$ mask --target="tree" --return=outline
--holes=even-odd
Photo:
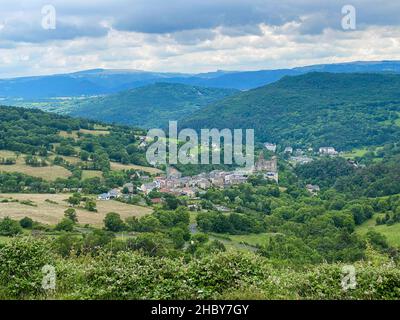
[[[94,252],[100,247],[103,247],[110,243],[115,237],[115,236],[112,232],[106,231],[104,230],[96,229],[91,233],[89,234],[84,236],[83,243],[83,248],[85,251]]]
[[[138,235],[135,239],[128,239],[127,243],[129,248],[136,250],[140,250],[147,255],[152,256],[164,256],[168,251],[170,247],[170,243],[163,233],[146,233]]]
[[[182,228],[176,227],[175,227],[170,230],[169,231],[169,235],[173,242],[175,247],[175,249],[180,249],[184,247],[185,241],[184,236],[185,238],[185,232]]]
[[[8,217],[6,217],[0,221],[0,235],[7,236],[13,236],[22,233],[22,229],[19,223],[20,222],[15,221]]]
[[[25,217],[21,219],[19,223],[22,228],[31,229],[33,225],[33,221],[32,219],[28,217]]]
[[[76,210],[72,208],[68,208],[68,209],[64,211],[64,216],[69,219],[73,221],[75,223],[79,222],[78,221],[77,214],[76,215]]]
[[[107,213],[105,218],[104,221],[105,229],[109,231],[117,232],[121,231],[125,229],[125,225],[119,214],[114,212],[109,212],[111,213]]]
[[[74,222],[70,219],[68,218],[64,218],[56,225],[55,230],[60,231],[64,231],[71,232],[73,230]]]
[[[164,196],[165,204],[166,205],[164,205],[166,209],[175,210],[179,206],[179,202],[178,198],[173,195],[167,194]]]
[[[70,233],[67,232],[62,234],[54,240],[54,247],[58,254],[59,254],[64,257],[66,257],[70,255],[71,251],[75,250],[79,250],[81,245],[81,240],[74,235]]]
[[[160,227],[160,222],[155,216],[151,215],[147,215],[140,218],[139,223],[139,228],[141,232],[152,232],[156,230]]]
[[[83,161],[88,161],[90,156],[90,153],[84,150],[83,149],[80,153],[80,159]]]
[[[138,217],[133,216],[125,219],[125,222],[129,231],[137,231],[139,230],[139,226],[140,224],[137,218]]]
[[[81,200],[81,198],[80,194],[76,193],[73,194],[73,195],[69,197],[67,201],[69,201],[67,202],[73,206],[79,205]]]
[[[91,199],[87,199],[85,203],[85,209],[92,212],[97,212],[96,206],[96,202],[95,201]]]

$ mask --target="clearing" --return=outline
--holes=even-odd
[[[276,234],[272,233],[267,233],[253,234],[239,235],[223,234],[213,233],[209,233],[210,240],[218,240],[222,242],[227,248],[231,249],[235,249],[247,251],[256,251],[258,246],[265,246],[270,241],[268,240]]]

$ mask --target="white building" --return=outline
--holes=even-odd
[[[319,153],[322,155],[336,155],[339,153],[334,149],[336,148],[330,147],[322,147],[320,148],[319,149]]]
[[[287,147],[284,149],[284,153],[289,153],[289,154],[293,153],[293,148],[291,147]]]
[[[269,151],[274,152],[276,152],[277,146],[276,144],[270,143],[266,142],[268,143],[264,143],[264,147]]]

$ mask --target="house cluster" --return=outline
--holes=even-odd
[[[319,149],[319,154],[322,155],[330,155],[328,156],[338,155],[338,152],[334,149],[336,148],[330,147],[322,147],[320,148]]]
[[[185,195],[193,198],[197,193],[212,187],[223,188],[247,182],[249,176],[257,172],[263,173],[265,179],[275,180],[278,183],[278,172],[277,159],[275,156],[270,160],[266,160],[261,156],[256,163],[255,166],[249,169],[240,169],[233,171],[229,171],[215,170],[205,174],[204,172],[194,176],[183,176],[180,172],[173,168],[168,168],[166,176],[158,176],[151,182],[142,184],[139,190],[148,195],[153,190],[158,190],[164,193],[168,193],[176,195]]]
[[[122,193],[117,189],[111,189],[111,190],[106,193],[105,193],[98,195],[98,200],[108,201],[109,200],[120,198],[122,195]]]
[[[293,151],[293,149],[292,149],[286,153],[291,153],[290,161],[296,165],[300,164],[301,165],[309,163],[313,161],[312,155],[319,156],[337,156],[339,153],[332,147],[323,147],[318,149],[318,154],[314,153],[313,149],[312,148],[306,149],[308,150],[297,149]],[[286,152],[287,147],[284,151]]]
[[[304,149],[295,149],[295,150],[290,146],[286,146],[283,152],[285,154],[289,154],[295,156],[304,156],[305,154],[306,153],[313,154],[314,152],[313,148]],[[332,156],[340,154],[334,149],[336,148],[332,147],[320,147],[318,151],[319,156],[320,155],[327,155]],[[265,145],[264,146],[267,150],[275,153],[277,149],[277,145],[273,143],[267,142],[263,144]]]

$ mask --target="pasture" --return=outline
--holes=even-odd
[[[372,230],[380,233],[384,235],[387,239],[389,244],[393,246],[400,247],[400,223],[397,223],[389,226],[387,225],[376,225],[376,219],[377,215],[356,228],[356,232],[361,235],[365,235],[369,230]]]
[[[0,165],[0,172],[17,172],[36,177],[42,178],[49,181],[53,181],[59,178],[67,178],[73,174],[66,169],[60,166],[55,165],[51,165],[44,167],[32,167],[25,164],[24,155],[21,155],[17,158],[15,153],[11,151],[7,151],[1,150],[0,153],[0,157],[10,158],[11,157],[16,158],[16,164],[10,165]]]
[[[129,164],[127,165],[115,162],[111,162],[111,170],[117,171],[120,170],[130,170],[128,169],[138,170],[149,173],[150,174],[159,174],[163,172],[159,169],[151,167],[147,167],[138,165]]]
[[[0,218],[9,217],[19,220],[26,216],[45,224],[54,225],[58,223],[64,216],[64,212],[69,206],[66,200],[71,194],[0,194]],[[96,200],[96,204],[98,212],[91,212],[81,208],[75,208],[78,216],[78,223],[82,225],[88,224],[97,227],[102,227],[105,215],[110,212],[115,212],[120,214],[122,219],[133,216],[139,217],[151,213],[153,209],[139,206],[126,204],[116,201],[102,201]],[[24,204],[16,202],[1,202],[4,198],[15,199],[19,201],[28,200],[32,201],[34,206]]]

